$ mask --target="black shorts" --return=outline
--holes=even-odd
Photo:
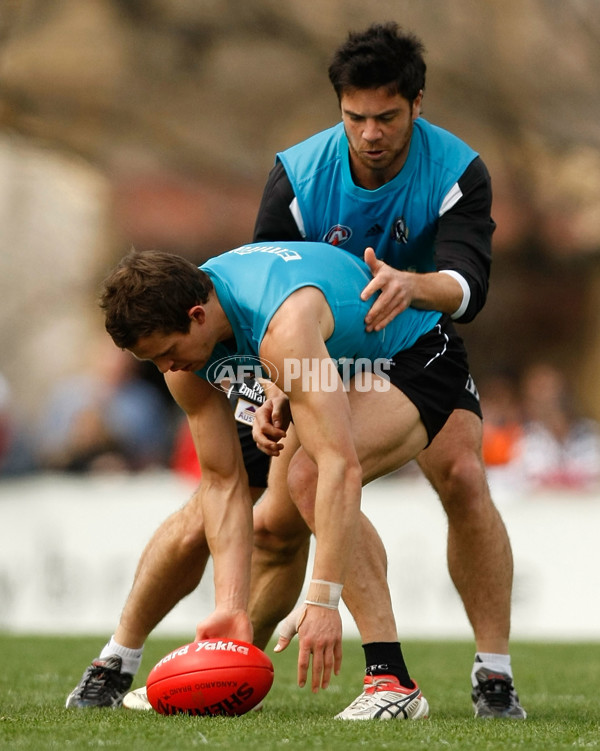
[[[483,415],[478,392],[472,377],[469,375],[466,386],[459,398],[455,407],[455,409],[462,409],[473,412],[475,414],[481,419],[483,419]]]
[[[418,409],[430,443],[444,425],[450,415],[459,405],[474,411],[473,399],[469,398],[468,388],[472,380],[469,374],[467,354],[462,339],[457,333],[449,316],[442,316],[437,325],[429,332],[421,336],[410,349],[398,352],[392,359],[392,365],[387,374],[392,384],[402,391]],[[469,408],[462,405],[469,403]]]
[[[459,408],[466,409],[481,416],[478,394],[468,370],[467,356],[462,339],[457,333],[449,317],[443,316],[433,330],[420,337],[410,349],[399,352],[392,359],[393,364],[387,373],[392,384],[402,391],[416,405],[427,431],[429,444],[441,429],[454,409]],[[250,379],[242,384],[233,384],[228,394],[236,419],[241,446],[250,487],[266,488],[270,461],[269,457],[259,450],[252,438],[251,414],[255,406],[260,406],[265,400],[264,392],[256,381]]]
[[[248,477],[250,487],[259,488],[267,488],[267,480],[270,464],[270,457],[260,451],[252,437],[252,429],[238,424],[238,434],[240,441],[244,462]]]

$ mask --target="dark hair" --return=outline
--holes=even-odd
[[[103,282],[99,304],[105,315],[105,328],[119,348],[131,348],[143,337],[158,333],[188,333],[191,323],[188,312],[193,306],[206,303],[213,286],[209,277],[194,264],[179,256],[158,251],[141,251],[132,250],[116,267]]]
[[[412,102],[425,87],[426,65],[423,57],[424,47],[421,41],[412,34],[403,32],[396,22],[390,22],[383,24],[374,24],[362,32],[350,32],[345,43],[338,48],[333,57],[329,69],[329,77],[339,100],[346,89],[370,89],[385,86]]]

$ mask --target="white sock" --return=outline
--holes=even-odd
[[[477,652],[471,674],[472,685],[477,686],[477,680],[475,675],[478,670],[483,667],[494,672],[500,672],[509,675],[512,680],[513,677],[511,663],[511,658],[509,654],[501,654]]]
[[[111,655],[119,655],[122,659],[122,664],[121,673],[128,673],[132,675],[136,674],[141,664],[143,651],[143,647],[136,649],[127,648],[121,645],[116,642],[113,635],[108,643],[104,647],[99,656],[102,660]]]

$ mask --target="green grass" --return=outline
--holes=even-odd
[[[156,751],[201,748],[264,751],[294,749],[325,749],[329,750],[372,749],[459,749],[463,751],[493,749],[571,749],[600,747],[600,644],[513,644],[512,656],[520,697],[530,716],[526,721],[482,721],[473,719],[469,696],[469,676],[473,654],[472,644],[456,642],[407,642],[403,646],[409,666],[431,704],[431,719],[417,722],[378,722],[344,723],[331,718],[359,693],[363,673],[362,651],[358,642],[345,642],[343,669],[330,688],[313,696],[308,689],[299,689],[295,684],[297,646],[273,657],[276,679],[262,712],[235,718],[164,717],[157,714],[109,710],[64,710],[64,698],[78,681],[84,669],[102,646],[103,638],[0,636],[0,748],[12,751],[54,749],[123,749]],[[140,685],[153,663],[187,639],[151,639],[147,645],[142,668],[134,685]]]

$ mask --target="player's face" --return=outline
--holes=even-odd
[[[392,94],[386,86],[374,89],[353,89],[345,91],[341,97],[340,104],[343,121],[350,148],[350,159],[354,180],[361,186],[368,189],[374,189],[390,181],[402,168],[408,155],[414,120],[419,116],[422,97],[421,92],[414,102],[410,102],[399,94]]]
[[[130,351],[137,359],[152,361],[162,373],[180,371],[193,372],[200,369],[205,365],[213,351],[215,344],[207,333],[206,327],[202,326],[196,319],[192,318],[189,333],[182,333],[178,332],[167,334],[160,332],[156,332],[149,336],[141,337],[136,344]]]

